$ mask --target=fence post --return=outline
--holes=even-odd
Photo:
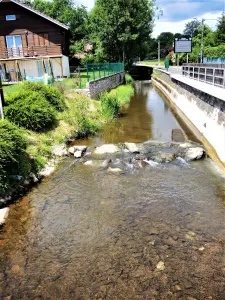
[[[98,66],[99,68],[99,78],[101,78],[101,71],[100,68],[101,70],[100,66],[101,66],[99,62]]]
[[[89,83],[89,75],[88,64],[86,65],[87,73],[86,71],[87,75],[87,80]]]
[[[1,72],[0,74],[0,116],[3,120],[4,118],[3,110],[4,102],[4,97],[1,78]]]
[[[103,63],[104,72],[104,76],[105,78],[105,73],[106,65],[107,64]]]

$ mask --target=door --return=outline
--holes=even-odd
[[[22,45],[22,39],[20,35],[17,35],[13,36],[6,36],[6,43],[8,52],[8,56],[10,57],[23,56]]]

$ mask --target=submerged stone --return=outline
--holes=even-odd
[[[157,264],[156,268],[160,271],[163,271],[165,268],[165,263],[162,261],[161,261]]]
[[[107,170],[108,173],[119,174],[125,173],[124,172],[122,169],[118,168],[111,168],[110,166]]]

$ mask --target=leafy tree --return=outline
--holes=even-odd
[[[95,45],[95,55],[102,60],[117,61],[125,60],[128,65],[130,65],[136,57],[140,57],[146,50],[146,43],[150,38],[153,27],[153,20],[154,12],[153,10],[154,0],[97,0],[95,6],[91,12],[90,17],[89,29],[91,32],[91,36],[92,40]]]
[[[196,30],[200,27],[201,27],[201,22],[197,20],[193,20],[185,24],[184,34],[188,36],[193,37],[195,34]]]
[[[225,14],[223,13],[221,17],[220,19],[219,17],[217,28],[216,35],[217,45],[222,44],[220,43],[225,43]]]
[[[32,7],[65,24],[70,27],[71,38],[72,42],[83,39],[87,35],[86,24],[88,17],[88,12],[84,6],[75,6],[72,0],[55,0],[51,1],[41,0],[35,0],[31,2]]]
[[[174,38],[174,34],[170,32],[163,32],[157,37],[157,41],[160,41],[161,55],[161,56],[165,57],[171,50],[172,45],[173,47]]]

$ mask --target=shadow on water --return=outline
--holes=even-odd
[[[54,175],[33,189],[29,195],[11,207],[8,221],[0,233],[0,299],[9,300],[20,299],[101,300],[156,300],[181,299],[188,300],[225,299],[225,196],[224,179],[217,173],[210,160],[198,161],[187,165],[180,162],[162,164],[156,167],[139,168],[122,175],[111,175],[103,168],[97,168],[77,163],[72,158],[64,161]],[[148,139],[165,139],[170,141],[174,138],[173,130],[184,128],[176,119],[168,104],[162,96],[148,84],[137,82],[136,91],[126,115],[107,127],[99,138],[99,142],[113,142],[124,141],[127,135],[129,141],[144,141]],[[118,157],[111,156],[112,160],[118,161]]]

